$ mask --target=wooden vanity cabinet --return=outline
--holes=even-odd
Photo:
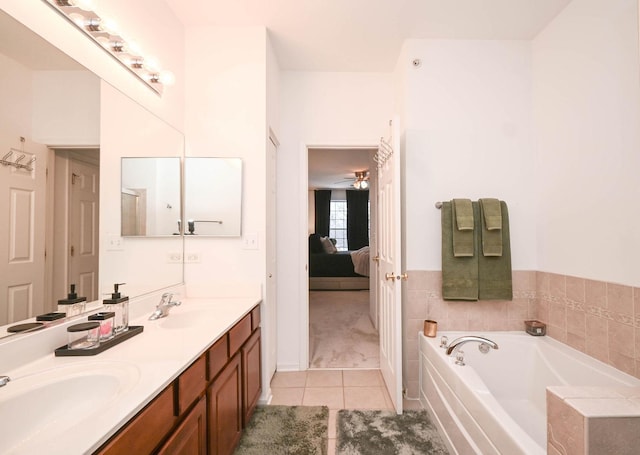
[[[207,390],[208,405],[209,455],[228,455],[232,454],[241,436],[243,427],[242,412],[242,381],[241,358],[240,353],[236,353],[231,360],[211,384]]]
[[[256,307],[219,338],[210,348],[195,361],[148,405],[95,453],[99,455],[143,454],[232,455],[259,399],[261,389],[260,306]]]
[[[207,414],[206,402],[206,398],[204,395],[187,415],[187,416],[177,428],[158,452],[158,455],[207,455],[207,422],[206,418]]]

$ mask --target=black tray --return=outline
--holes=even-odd
[[[130,326],[127,331],[121,332],[115,335],[112,339],[105,341],[101,341],[99,345],[94,348],[86,349],[68,349],[68,345],[61,346],[55,350],[55,356],[91,356],[96,355],[142,332],[145,326]]]

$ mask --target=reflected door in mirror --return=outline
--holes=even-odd
[[[25,155],[22,159],[25,163],[35,156],[37,161],[32,165],[32,170],[6,165],[0,166],[0,177],[2,193],[0,200],[0,210],[2,222],[0,249],[0,294],[7,305],[0,305],[0,325],[24,319],[44,312],[44,298],[45,232],[46,170],[47,150],[45,146],[28,140],[24,144],[24,151],[16,156]],[[0,134],[0,150],[7,151],[12,146],[11,137],[20,145],[19,138],[14,135]]]

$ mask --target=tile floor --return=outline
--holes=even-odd
[[[336,433],[336,417],[338,409],[367,409],[394,410],[393,405],[384,385],[380,371],[376,369],[367,370],[363,369],[355,370],[312,370],[296,372],[276,372],[271,382],[272,396],[271,405],[284,405],[327,406],[329,410],[329,448],[328,455],[335,455]],[[405,401],[404,405],[405,409],[421,409],[418,401]]]

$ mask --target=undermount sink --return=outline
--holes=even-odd
[[[22,452],[28,448],[31,440],[50,441],[70,436],[64,431],[81,423],[91,425],[91,417],[113,401],[113,399],[127,392],[138,382],[140,376],[138,368],[134,365],[123,362],[101,361],[53,368],[39,372],[18,377],[12,377],[10,382],[0,389],[0,453]]]

